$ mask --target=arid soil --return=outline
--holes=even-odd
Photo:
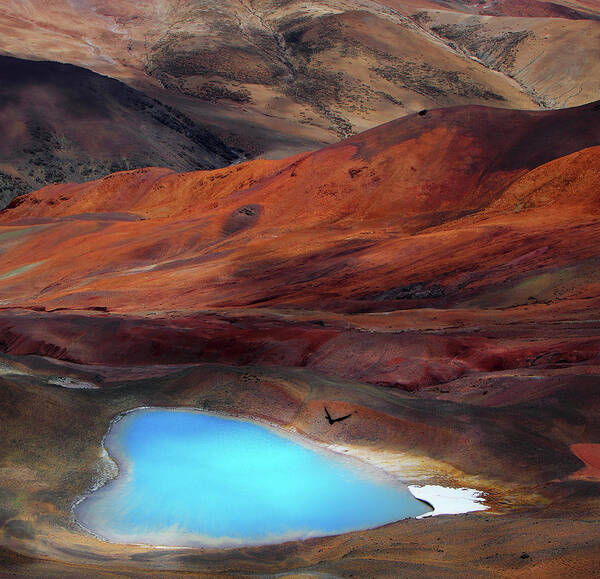
[[[599,98],[600,9],[597,2],[497,0],[491,2],[415,0],[330,0],[323,2],[256,0],[229,0],[217,3],[207,0],[88,1],[84,2],[30,0],[26,2],[0,2],[0,52],[17,58],[71,63],[121,81],[169,105],[220,136],[229,146],[268,158],[280,158],[303,151],[312,150],[406,114],[443,106],[473,104],[525,109],[556,108],[581,105]]]
[[[540,113],[471,106],[421,112],[314,152],[279,160],[259,160],[217,170],[179,174],[159,167],[122,172],[87,184],[53,185],[17,199],[0,214],[0,350],[0,562],[8,572],[37,576],[251,575],[314,576],[593,576],[600,563],[598,448],[600,441],[600,288],[597,249],[599,245],[600,104]],[[72,503],[110,472],[100,444],[111,419],[120,412],[143,405],[188,406],[266,420],[328,446],[358,456],[409,481],[479,488],[487,494],[489,512],[402,521],[370,531],[257,548],[225,550],[165,550],[105,543],[83,532],[72,518]],[[336,413],[354,413],[349,420],[329,426],[322,406]]]
[[[597,406],[597,376],[587,381],[563,378],[563,385],[532,402],[517,403],[508,407],[486,408],[470,403],[437,402],[410,394],[325,377],[300,369],[206,365],[125,367],[65,364],[36,356],[23,358],[4,357],[2,431],[4,454],[2,471],[3,569],[24,575],[71,576],[86,574],[95,576],[188,573],[213,575],[283,573],[330,574],[336,576],[454,576],[458,574],[516,576],[590,575],[597,566],[600,549],[596,529],[598,516],[597,479],[573,480],[567,476],[581,465],[563,440],[598,439],[598,428],[591,409]],[[467,484],[486,491],[492,511],[477,514],[403,521],[370,531],[267,547],[224,550],[157,549],[104,543],[82,532],[73,521],[70,504],[102,474],[100,442],[110,419],[120,411],[142,405],[191,406],[266,419],[322,442],[366,449],[375,460],[389,448],[407,464],[405,477],[416,482],[435,482],[453,486]],[[335,430],[324,420],[323,403],[337,411],[356,410],[358,414]],[[96,390],[74,390],[52,385],[56,374],[101,387]],[[581,434],[584,423],[590,430],[587,436]]]
[[[3,305],[8,307],[99,308],[123,312],[191,310],[250,307],[295,308],[353,313],[432,308],[522,308],[526,312],[555,310],[590,310],[597,301],[598,185],[600,103],[583,107],[552,112],[527,112],[474,107],[442,109],[408,116],[316,152],[278,161],[254,161],[219,170],[179,174],[159,168],[122,172],[91,183],[50,186],[16,199],[0,216],[5,231],[2,269]]]

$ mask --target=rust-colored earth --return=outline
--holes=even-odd
[[[600,443],[595,444],[578,444],[572,445],[571,449],[575,455],[585,463],[585,467],[573,475],[575,478],[591,478],[596,480],[600,480]]]
[[[12,572],[35,575],[176,573],[392,576],[592,576],[600,560],[598,463],[600,390],[600,220],[600,102],[576,108],[541,113],[470,106],[427,111],[397,120],[320,150],[277,161],[257,160],[218,170],[178,174],[161,167],[122,172],[92,183],[53,185],[17,199],[0,214],[0,281],[1,411],[0,516],[3,565]],[[100,440],[112,415],[142,405],[187,405],[266,419],[321,442],[365,454],[380,465],[405,464],[411,478],[485,489],[492,512],[424,521],[405,521],[367,532],[256,549],[168,551],[108,544],[83,534],[73,523],[70,505],[90,484],[98,462]],[[321,416],[324,403],[335,412],[358,412],[335,431]],[[95,390],[72,390],[57,386],[56,376],[99,387]]]

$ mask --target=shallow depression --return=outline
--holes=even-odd
[[[275,543],[290,539],[334,534],[377,526],[404,518],[421,515],[429,510],[424,503],[414,498],[406,487],[369,474],[356,462],[311,448],[259,423],[190,410],[145,408],[132,411],[113,423],[105,439],[106,448],[119,464],[120,476],[92,493],[76,506],[75,513],[79,521],[86,529],[109,541],[172,546],[228,546]]]

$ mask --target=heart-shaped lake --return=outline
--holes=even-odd
[[[82,527],[109,541],[171,546],[224,546],[276,543],[291,539],[321,536],[374,527],[400,519],[420,515],[429,510],[427,506],[413,497],[406,487],[374,475],[359,463],[297,441],[277,430],[255,422],[208,414],[193,410],[146,408],[129,412],[113,422],[105,438],[105,446],[120,466],[120,475],[76,504],[75,513]]]

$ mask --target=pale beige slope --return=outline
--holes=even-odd
[[[248,149],[252,154],[276,157],[312,148],[417,110],[466,103],[519,108],[572,105],[598,99],[598,21],[555,18],[509,18],[469,15],[476,10],[468,1],[441,4],[431,0],[329,0],[325,1],[233,0],[120,0],[55,1],[32,0],[18,2],[0,0],[0,52],[30,59],[48,59],[74,63],[125,81],[185,109],[196,121],[212,124],[232,144]],[[476,26],[475,38],[464,42],[451,38],[437,27]],[[511,46],[504,51],[507,37]]]
[[[512,82],[449,48],[402,13],[377,2],[358,0],[332,0],[325,2],[226,0],[218,3],[211,0],[158,0],[109,2],[98,0],[74,3],[60,0],[51,4],[38,0],[12,2],[0,1],[1,30],[0,52],[24,58],[57,60],[77,64],[126,81],[147,91],[165,89],[210,103],[219,102],[234,116],[257,115],[259,131],[275,122],[282,133],[301,133],[316,145],[422,108],[467,103],[494,104],[524,108],[536,106]],[[291,118],[295,125],[285,126]]]
[[[571,20],[560,18],[522,18],[477,16],[445,11],[429,11],[420,20],[427,28],[444,40],[483,62],[488,66],[512,77],[543,106],[550,108],[561,108],[583,104],[597,99],[600,95],[600,20]]]

